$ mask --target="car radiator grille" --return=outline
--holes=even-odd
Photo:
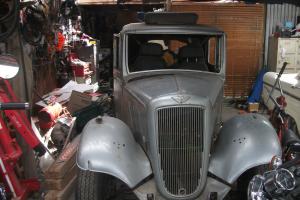
[[[184,196],[192,194],[196,191],[200,183],[202,162],[203,142],[203,130],[204,112],[203,108],[197,107],[169,107],[165,108],[162,108],[157,111],[158,145],[158,149],[160,158],[160,167],[165,188],[170,195],[180,196]]]

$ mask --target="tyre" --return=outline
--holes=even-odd
[[[104,200],[104,198],[100,198],[99,196],[100,192],[97,190],[101,188],[102,190],[103,183],[105,180],[105,176],[101,174],[101,175],[97,173],[89,171],[79,170],[78,177],[76,195],[76,200]],[[101,177],[102,175],[102,179]]]
[[[289,129],[291,129],[299,138],[299,130],[295,121],[291,116],[288,116],[288,121]]]
[[[268,171],[268,165],[263,165],[261,166],[260,166],[250,169],[242,174],[238,179],[236,182],[235,186],[236,187],[232,189],[225,198],[225,200],[246,200],[247,198],[247,192],[249,183],[254,176],[260,174],[261,176],[264,172]]]
[[[106,174],[82,170],[79,170],[78,177],[76,192],[76,200],[126,200],[135,200],[137,199],[131,190],[124,183],[117,179],[111,176]]]

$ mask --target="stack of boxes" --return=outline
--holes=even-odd
[[[74,77],[76,82],[79,83],[91,84],[91,75],[93,74],[91,62],[87,62],[80,60],[76,54],[74,53],[70,53],[69,58],[70,65],[73,71]]]

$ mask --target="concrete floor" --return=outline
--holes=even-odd
[[[225,101],[223,105],[222,116],[222,118],[223,122],[224,122],[233,117],[240,114],[241,113],[245,112],[239,109],[235,108],[235,104],[229,101]],[[70,200],[75,200],[75,190],[73,194],[69,199]],[[124,198],[120,197],[115,198],[117,199],[113,199],[116,200],[124,200]],[[131,199],[127,197],[126,200],[131,200]],[[135,198],[132,198],[132,200],[135,200]],[[235,199],[234,197],[233,199]]]
[[[233,117],[237,115],[241,112],[242,112],[242,111],[234,107],[234,104],[224,103],[223,105],[222,114],[222,118],[223,122],[224,122]]]

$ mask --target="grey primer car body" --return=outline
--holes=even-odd
[[[220,128],[223,94],[223,89],[225,78],[225,51],[226,47],[225,34],[216,28],[198,25],[149,25],[142,23],[125,25],[119,36],[115,48],[116,56],[114,74],[114,100],[117,118],[103,116],[101,120],[93,119],[86,126],[83,131],[77,157],[77,164],[81,169],[109,174],[121,180],[131,188],[140,199],[148,199],[150,195],[157,199],[209,199],[211,195],[217,193],[218,199],[223,199],[230,189],[230,184],[234,183],[240,175],[251,168],[268,163],[275,155],[281,156],[281,149],[275,131],[266,118],[256,114],[247,114],[235,117],[228,121]],[[219,45],[218,62],[220,69],[217,73],[202,71],[175,69],[137,71],[132,73],[128,68],[128,37],[135,34],[158,34],[162,35],[167,34],[217,36]]]

